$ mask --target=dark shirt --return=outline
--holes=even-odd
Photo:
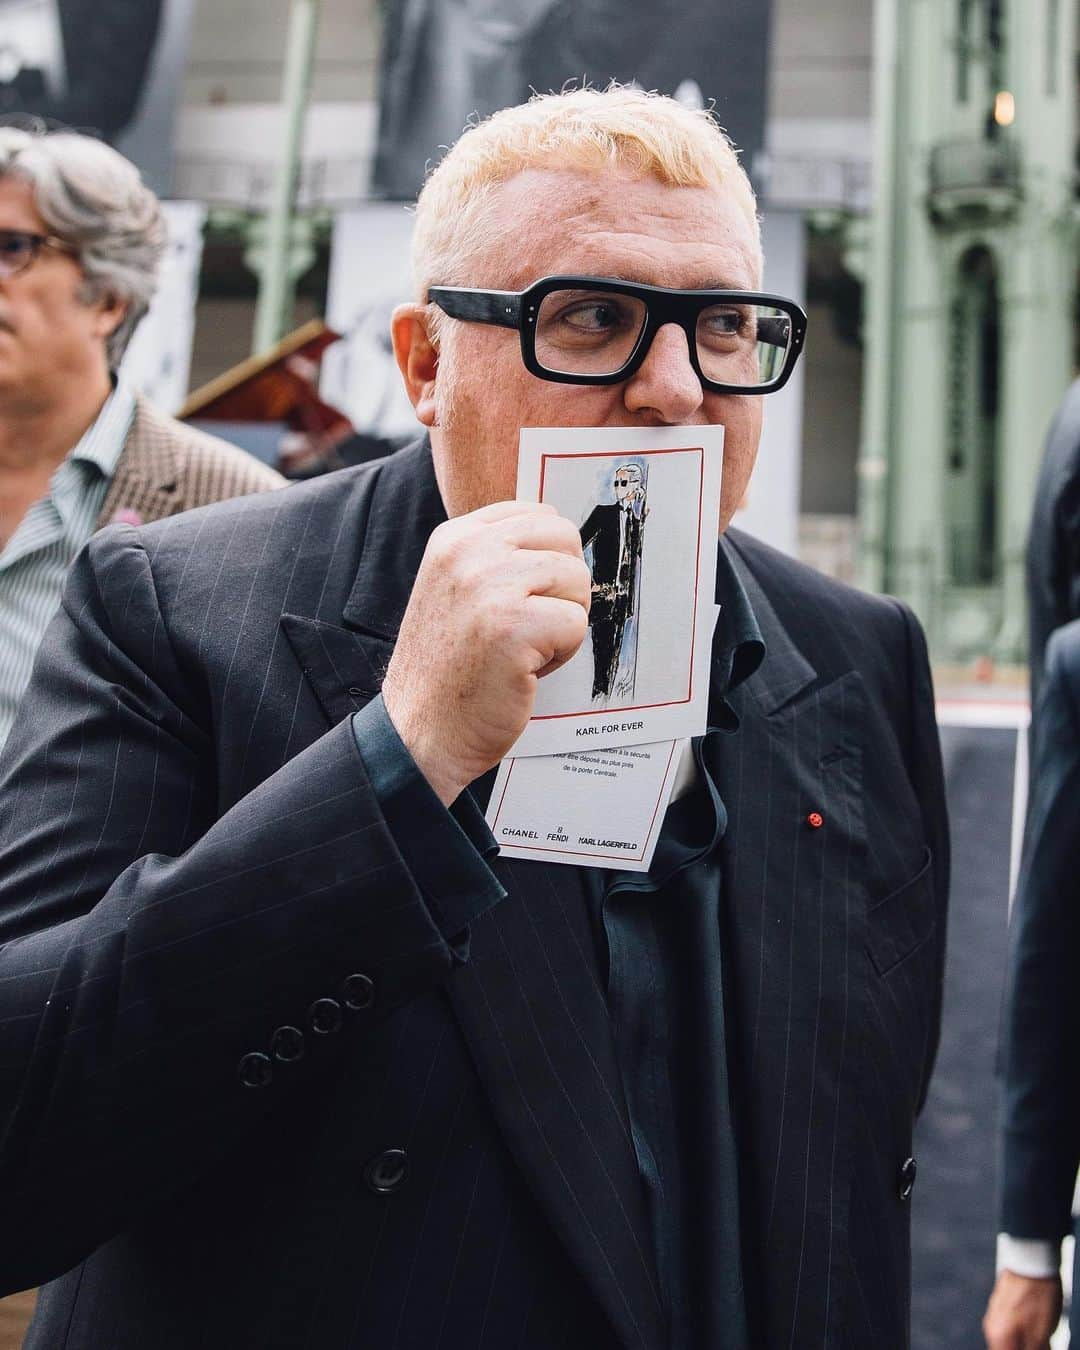
[[[693,743],[697,772],[696,787],[669,807],[650,869],[646,874],[582,868],[583,883],[607,977],[607,992],[634,1143],[647,1194],[661,1286],[670,1317],[672,1350],[744,1350],[749,1345],[742,1275],[735,1120],[727,1060],[727,1019],[722,952],[723,921],[720,852],[728,818],[713,777],[719,736],[736,732],[739,721],[724,696],[760,666],[765,650],[750,604],[722,546],[718,558],[716,598],[721,607],[714,650],[718,675],[711,690],[709,731]]]
[[[746,1350],[748,1341],[742,1279],[735,1121],[728,1073],[720,851],[728,819],[712,773],[719,735],[736,732],[739,721],[724,696],[756,670],[765,652],[752,608],[722,544],[718,556],[716,599],[721,607],[714,650],[715,668],[707,735],[693,742],[698,777],[694,787],[668,810],[648,873],[578,868],[594,928],[635,1148],[646,1192],[662,1289],[670,1319],[672,1350]],[[444,936],[463,959],[467,951],[467,926],[506,895],[486,863],[498,850],[472,792],[485,795],[478,782],[446,811],[407,753],[378,697],[353,719],[362,758],[392,832]]]

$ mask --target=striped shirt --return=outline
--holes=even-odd
[[[58,609],[66,573],[77,552],[91,537],[135,413],[135,397],[130,387],[120,380],[104,404],[98,416],[52,475],[47,494],[31,506],[0,554],[0,750],[7,738],[21,697],[29,681],[35,654],[48,625]]]

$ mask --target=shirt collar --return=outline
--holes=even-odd
[[[95,420],[86,430],[67,458],[73,461],[80,461],[93,465],[107,480],[113,476],[135,413],[135,393],[125,379],[119,378]]]

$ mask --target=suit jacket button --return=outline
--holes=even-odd
[[[900,1167],[898,1192],[899,1198],[903,1201],[908,1200],[912,1193],[917,1173],[917,1163],[915,1157],[908,1157]]]
[[[365,975],[360,973],[351,975],[344,981],[341,992],[342,999],[346,1007],[354,1011],[360,1011],[370,1008],[374,1000],[374,985],[371,979]]]
[[[267,1055],[257,1052],[253,1052],[245,1055],[238,1064],[238,1072],[241,1083],[246,1087],[257,1088],[265,1087],[271,1082],[273,1074],[272,1062]]]
[[[364,1171],[365,1180],[370,1189],[377,1194],[390,1194],[399,1188],[405,1180],[407,1172],[406,1152],[402,1149],[392,1148],[381,1153],[367,1164]]]
[[[271,1042],[271,1050],[274,1058],[285,1063],[294,1062],[302,1058],[305,1050],[303,1034],[297,1027],[286,1025],[278,1028],[274,1033]]]
[[[342,1020],[342,1013],[340,1004],[336,1000],[329,998],[319,998],[308,1008],[308,1023],[311,1030],[318,1035],[325,1035],[335,1032],[340,1028]]]

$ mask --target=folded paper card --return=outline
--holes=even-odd
[[[648,744],[703,734],[706,726],[724,428],[717,426],[645,428],[528,428],[521,430],[517,498],[550,503],[577,525],[593,581],[588,636],[573,659],[540,682],[533,717],[511,751],[514,757],[560,754],[591,748]]]
[[[647,871],[689,741],[682,740],[610,749],[598,749],[562,755],[503,760],[486,811],[488,823],[503,856],[638,871]]]

